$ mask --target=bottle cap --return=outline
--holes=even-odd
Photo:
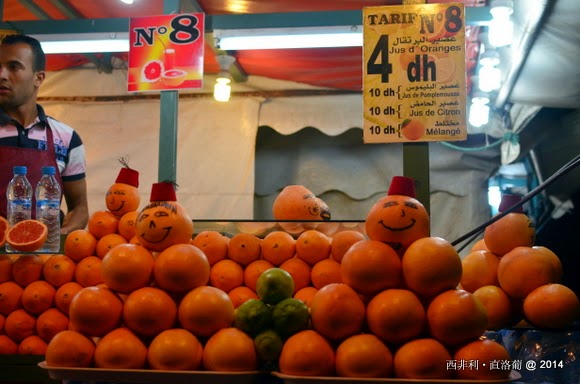
[[[13,172],[14,174],[23,175],[27,174],[27,167],[25,166],[14,166],[13,168]]]
[[[116,180],[116,183],[121,183],[130,185],[136,187],[134,188],[138,188],[139,184],[139,172],[133,169],[126,167],[120,169],[120,171]]]
[[[55,175],[55,173],[56,171],[54,166],[43,166],[42,169],[42,174],[45,175]]]
[[[406,177],[402,176],[394,176],[392,180],[388,191],[388,195],[402,195],[411,197],[416,198],[415,182],[413,178]]]
[[[161,183],[156,183],[152,185],[150,201],[177,201],[176,196],[174,184],[171,182],[159,182]]]
[[[507,210],[518,203],[522,200],[522,196],[515,194],[503,194],[501,200],[498,210],[500,212],[502,212]],[[523,213],[523,209],[521,205],[511,212],[518,213]]]

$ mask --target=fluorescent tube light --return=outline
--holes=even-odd
[[[66,34],[44,35],[32,35],[39,40],[43,49],[46,54],[83,53],[105,53],[128,52],[130,44],[129,43],[128,33],[89,33],[85,34]]]
[[[340,47],[359,46],[363,45],[362,27],[358,26],[347,27],[342,25],[341,27],[322,27],[300,28],[254,29],[224,30],[214,30],[214,37],[218,48],[224,50],[276,49],[302,48]]]

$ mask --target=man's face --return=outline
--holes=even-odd
[[[44,78],[44,71],[33,72],[33,54],[31,48],[26,44],[19,43],[12,45],[0,45],[0,105],[5,109],[11,109],[16,108],[29,102],[36,102],[36,93]]]

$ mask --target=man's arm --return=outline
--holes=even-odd
[[[75,181],[63,182],[63,195],[64,195],[67,207],[67,212],[64,218],[61,228],[61,234],[67,234],[76,229],[84,229],[87,224],[89,215],[88,208],[87,188],[85,179]]]

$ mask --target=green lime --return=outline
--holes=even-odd
[[[262,273],[259,277],[256,284],[256,292],[260,299],[266,303],[274,305],[283,300],[293,296],[295,285],[292,276],[286,271],[280,268],[270,268]]]
[[[310,314],[307,306],[303,301],[292,298],[288,298],[276,304],[272,312],[273,318],[273,324],[274,330],[284,338],[287,338],[300,331],[308,329],[310,322]]]
[[[239,306],[236,310],[234,320],[234,326],[252,336],[254,336],[271,327],[272,321],[272,311],[268,305],[262,301],[257,299],[250,299]]]
[[[284,343],[281,337],[273,330],[269,329],[269,330],[264,331],[257,335],[254,340],[255,349],[260,361],[263,363],[273,362],[277,362],[282,350]]]

